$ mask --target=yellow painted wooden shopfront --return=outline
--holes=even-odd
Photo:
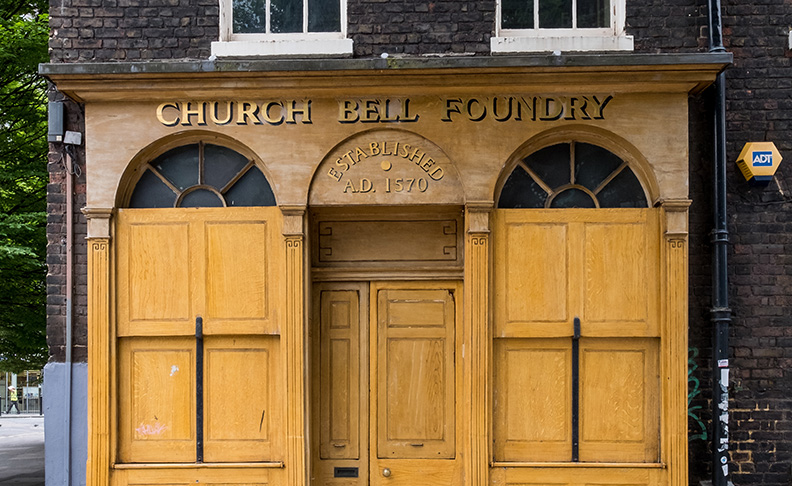
[[[511,66],[453,69],[427,66],[398,70],[290,71],[52,75],[60,90],[85,103],[89,237],[89,485],[443,486],[447,485],[626,486],[687,485],[687,326],[688,94],[709,84],[722,65],[657,63],[652,65],[524,68]]]

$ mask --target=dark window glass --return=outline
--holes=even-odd
[[[597,195],[601,207],[608,208],[636,208],[647,207],[646,197],[640,183],[635,175],[629,168],[625,168],[608,184]]]
[[[275,198],[270,186],[262,172],[256,167],[251,167],[225,194],[225,196],[228,206],[275,206]]]
[[[136,185],[131,198],[129,207],[134,208],[155,208],[174,207],[177,196],[160,178],[153,174],[150,170],[146,170]]]
[[[585,143],[575,143],[575,183],[594,190],[624,162],[616,155],[600,147]]]
[[[308,32],[340,32],[340,0],[308,0]]]
[[[539,0],[539,28],[572,28],[572,0]]]
[[[548,194],[533,179],[525,170],[518,166],[514,170],[510,175],[503,187],[498,203],[498,208],[543,208]]]
[[[179,205],[181,207],[223,207],[223,203],[222,196],[214,192],[207,189],[198,188],[184,195]]]
[[[204,184],[221,189],[225,187],[249,162],[247,158],[237,152],[227,148],[215,145],[206,144],[204,150]]]
[[[271,0],[270,5],[271,10],[270,25],[272,33],[288,33],[303,32],[303,0]]]
[[[197,144],[180,147],[170,150],[159,157],[151,164],[154,167],[179,190],[183,190],[199,183],[199,148]]]
[[[577,0],[577,28],[604,28],[610,26],[610,2],[607,0]]]
[[[595,202],[589,194],[582,190],[575,188],[569,188],[557,194],[551,202],[550,207],[553,208],[595,208],[596,206]]]
[[[522,160],[530,170],[526,171],[519,164],[511,173],[504,184],[498,202],[498,208],[593,208],[597,207],[618,208],[644,208],[648,205],[641,183],[630,168],[616,155],[603,148],[585,143],[562,143],[541,149]],[[570,156],[574,156],[575,176],[573,181],[570,172]]]
[[[271,188],[263,173],[241,154],[227,148],[210,144],[199,143],[184,146],[168,151],[149,165],[134,189],[130,201],[130,208],[150,208],[175,207],[178,200],[179,207],[264,206],[275,206],[275,199]],[[175,187],[171,188],[162,178],[172,182]],[[202,165],[204,170],[198,170]]]
[[[557,144],[540,150],[524,159],[525,164],[550,188],[555,188],[570,183],[570,144]]]
[[[501,25],[503,29],[530,29],[534,28],[534,7],[533,0],[502,0],[501,9]]]
[[[233,33],[266,33],[266,0],[233,0]]]

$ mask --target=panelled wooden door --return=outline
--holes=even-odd
[[[502,209],[496,211],[494,220],[495,260],[493,456],[497,463],[587,462],[592,463],[659,463],[660,446],[660,305],[659,298],[660,260],[659,211],[651,209]],[[576,318],[580,324],[576,339],[574,325]],[[559,469],[559,484],[566,484]]]
[[[456,440],[458,367],[456,361],[457,331],[459,308],[457,284],[418,282],[390,283],[322,283],[314,286],[313,360],[313,427],[317,432],[314,446],[313,483],[319,485],[452,485],[461,482]]]
[[[196,319],[202,319],[203,347],[203,425],[203,462],[260,462],[281,460],[282,394],[278,306],[280,251],[275,251],[280,225],[280,211],[276,208],[137,209],[119,210],[117,225],[117,284],[118,422],[118,463],[194,463],[197,458],[198,426]]]

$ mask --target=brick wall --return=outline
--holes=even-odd
[[[47,303],[47,339],[51,361],[64,362],[66,351],[66,214],[66,175],[63,144],[50,144],[48,166],[49,180],[47,199],[48,218],[47,223],[47,262],[48,266],[47,283],[48,292]],[[87,297],[86,220],[81,211],[85,204],[84,150],[80,147],[73,162],[79,169],[81,173],[80,177],[74,177],[73,219],[74,223],[73,244],[73,257],[74,263],[72,359],[77,362],[85,362],[87,358]],[[66,102],[66,130],[84,132],[84,119],[81,106],[71,102]],[[63,98],[56,93],[51,98]]]
[[[732,480],[736,486],[788,486],[792,483],[792,279],[792,169],[782,164],[775,181],[764,187],[751,187],[745,181],[734,163],[744,143],[751,141],[773,141],[789,163],[792,159],[792,55],[787,47],[789,27],[792,23],[792,11],[788,1],[773,0],[761,2],[728,2],[724,7],[724,39],[727,49],[735,55],[734,65],[727,73],[727,132],[728,208],[731,245],[729,257],[730,302],[734,315],[730,335],[732,374],[730,391]],[[703,419],[709,421],[709,369],[711,329],[708,312],[711,292],[709,232],[711,228],[711,148],[701,146],[711,141],[696,139],[712,128],[706,119],[709,102],[705,95],[695,102],[691,111],[691,195],[695,202],[691,212],[690,283],[690,343],[702,352],[695,375],[706,389],[693,403],[704,407]],[[709,475],[708,444],[699,439],[691,441],[691,477],[695,484]],[[695,423],[691,419],[691,431],[695,433]]]
[[[383,53],[413,55],[442,54],[489,54],[489,41],[494,32],[495,14],[495,0],[475,1],[350,0],[348,9],[349,21],[349,33],[355,44],[355,56],[364,57]]]
[[[155,59],[204,59],[210,57],[210,45],[219,35],[219,0],[52,0],[50,9],[52,36],[50,43],[52,62],[119,61],[135,61]],[[490,37],[494,34],[495,14],[495,1],[425,0],[348,0],[348,34],[354,41],[354,55],[358,57],[376,56],[382,53],[413,55],[452,54],[463,55],[488,55]],[[706,21],[706,8],[692,1],[652,0],[627,3],[627,31],[634,35],[637,52],[656,52],[668,50],[700,50],[705,42],[701,37]]]

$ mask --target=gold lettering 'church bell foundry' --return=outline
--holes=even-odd
[[[415,486],[555,485],[676,486],[687,485],[687,314],[688,94],[705,88],[725,65],[711,56],[620,57],[622,65],[602,66],[582,57],[571,63],[525,67],[508,59],[414,60],[405,65],[377,60],[299,61],[250,61],[242,72],[187,61],[169,69],[109,69],[88,74],[50,65],[47,74],[62,92],[85,104],[89,288],[89,423],[88,485]],[[244,384],[243,403],[230,403],[228,383]]]

